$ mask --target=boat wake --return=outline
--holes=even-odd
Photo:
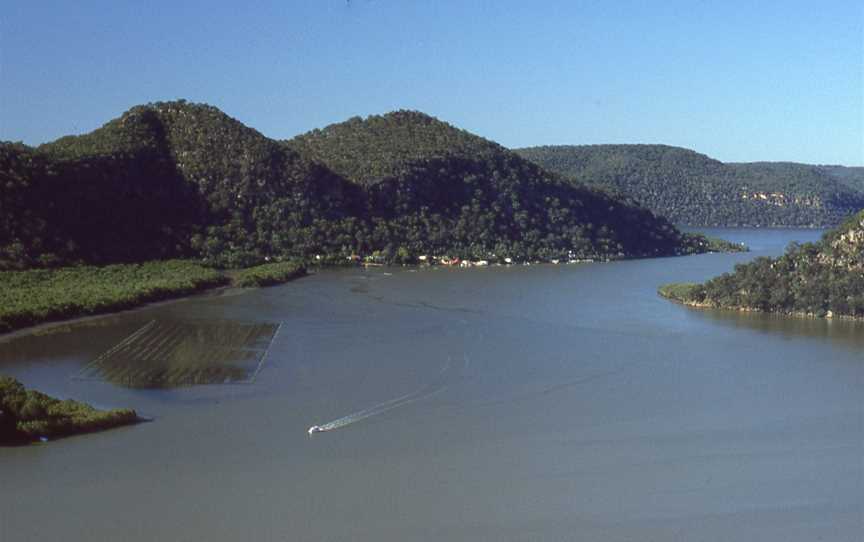
[[[447,362],[433,381],[410,393],[350,414],[320,425],[313,425],[308,430],[308,434],[331,431],[342,428],[360,421],[421,400],[427,399],[444,390],[453,370],[452,357],[448,356]],[[467,357],[463,355],[463,369],[467,362]]]

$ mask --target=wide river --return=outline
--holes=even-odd
[[[84,400],[103,407],[128,406],[156,419],[151,423],[26,447],[0,449],[0,541],[65,541],[420,540],[753,541],[861,541],[864,530],[864,325],[852,322],[796,319],[689,309],[658,298],[656,288],[664,282],[707,279],[756,256],[780,254],[789,241],[815,240],[820,232],[796,230],[724,230],[712,232],[750,245],[753,252],[605,263],[461,269],[358,269],[326,271],[283,286],[229,295],[199,297],[0,341],[0,371],[50,394]],[[282,323],[254,383],[161,390],[138,390],[70,377],[142,324],[154,319],[209,319]],[[333,431],[309,435],[306,429],[345,417]]]

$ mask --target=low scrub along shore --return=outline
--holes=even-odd
[[[864,316],[838,313],[829,309],[805,310],[797,310],[781,307],[759,307],[737,304],[726,304],[709,299],[705,293],[705,286],[697,283],[672,283],[658,287],[658,294],[671,301],[687,306],[697,308],[719,309],[746,312],[772,313],[784,316],[806,318],[834,318],[848,320],[864,321]]]
[[[61,401],[34,390],[27,390],[22,384],[10,377],[0,376],[0,445],[24,444],[44,439],[51,439],[83,433],[99,431],[143,421],[132,409],[120,409],[105,411],[98,410],[89,405],[71,400]]]
[[[137,307],[146,303],[180,297],[221,286],[255,287],[281,283],[303,275],[306,269],[297,262],[278,262],[240,270],[223,272],[184,260],[171,260],[131,264],[122,264],[103,266],[82,266],[22,271],[0,271],[0,334],[47,322],[106,313]]]

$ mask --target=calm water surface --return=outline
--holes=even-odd
[[[106,406],[129,406],[156,419],[153,423],[28,447],[0,449],[0,540],[371,540],[800,541],[861,541],[864,514],[864,325],[849,322],[800,320],[686,309],[656,297],[658,284],[709,278],[755,256],[779,254],[790,240],[815,240],[819,232],[788,230],[722,230],[724,237],[750,244],[753,253],[577,265],[474,269],[392,269],[327,271],[284,286],[219,297],[202,297],[0,342],[0,370],[49,393]],[[167,390],[134,390],[70,377],[148,320],[188,318],[283,323],[254,383]],[[338,430],[309,436],[306,428],[350,416]]]

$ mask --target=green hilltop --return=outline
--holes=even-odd
[[[624,198],[617,197],[552,174],[495,143],[419,112],[399,111],[390,114],[353,119],[304,134],[284,144],[314,158],[367,189],[370,212],[372,245],[390,254],[448,253],[470,258],[511,257],[518,260],[669,255],[701,250],[701,241],[681,234],[674,226]]]
[[[155,259],[194,258],[219,267],[243,267],[273,259],[375,255],[381,261],[410,261],[422,254],[446,254],[462,257],[509,257],[515,260],[574,257],[599,258],[669,255],[707,250],[704,240],[681,234],[667,221],[632,203],[551,174],[496,144],[418,112],[403,111],[340,123],[285,142],[273,141],[213,107],[179,101],[139,105],[88,134],[64,137],[36,148],[12,143],[0,143],[0,270],[84,264],[129,263]]]
[[[675,223],[696,226],[822,227],[835,225],[864,207],[864,177],[859,168],[844,168],[840,166],[819,166],[784,162],[724,163],[687,149],[662,145],[585,145],[581,146],[547,146],[518,149],[519,154],[547,169],[580,181],[631,197],[656,213],[665,216]]]
[[[433,157],[457,156],[481,159],[508,151],[499,145],[420,112],[402,110],[380,115],[373,115],[366,118],[353,117],[344,122],[311,131],[286,142],[288,146],[327,165],[334,171],[362,185],[370,185],[406,172],[409,164]]]
[[[175,257],[203,257],[219,265],[237,266],[251,263],[276,254],[333,248],[317,238],[316,220],[324,220],[337,229],[344,220],[361,213],[362,198],[354,185],[209,106],[190,104],[180,101],[135,107],[90,134],[66,137],[34,149],[6,143],[0,151],[0,201],[3,209],[12,209],[0,223],[0,268],[16,268],[84,262],[100,264]]]

